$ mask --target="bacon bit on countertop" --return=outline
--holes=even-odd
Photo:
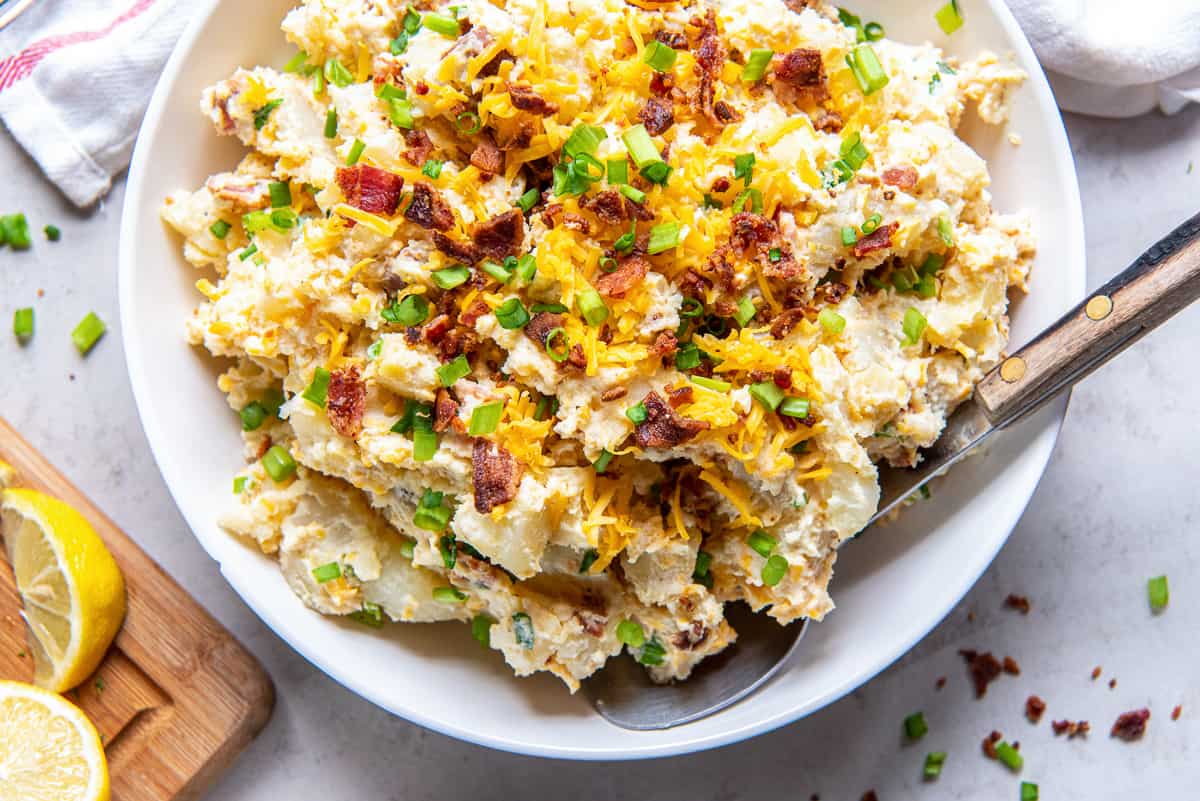
[[[673,103],[654,97],[650,97],[639,112],[638,118],[645,126],[648,133],[653,136],[661,135],[671,128],[675,121]]]
[[[1070,739],[1082,736],[1086,736],[1090,729],[1090,724],[1087,720],[1074,721],[1070,721],[1065,720],[1052,721],[1051,725],[1054,736],[1060,736],[1064,734]]]
[[[1029,600],[1026,596],[1014,594],[1009,594],[1004,601],[1004,607],[1018,611],[1022,614],[1028,614],[1032,608]]]
[[[645,258],[638,256],[632,256],[622,260],[615,271],[608,273],[602,273],[593,283],[597,292],[606,297],[620,299],[625,297],[628,292],[638,285],[645,279],[650,267],[649,263]]]
[[[1109,681],[1108,685],[1110,689],[1115,689],[1117,685],[1117,680],[1118,679],[1114,678]]]
[[[534,92],[531,88],[510,84],[507,88],[513,106],[520,110],[529,112],[539,116],[549,116],[555,114],[559,109],[557,104],[547,100]]]
[[[1109,735],[1126,741],[1140,740],[1144,733],[1151,714],[1146,707],[1121,714],[1114,723]]]
[[[939,690],[943,689],[946,685],[947,681],[947,677],[941,676],[936,680],[935,685],[935,689]]]
[[[551,331],[563,326],[563,315],[549,312],[540,312],[533,315],[530,320],[524,328],[524,332],[529,338],[540,346],[545,347],[547,338]]]
[[[350,167],[339,167],[336,171],[336,181],[348,204],[368,213],[387,216],[393,214],[398,206],[405,180],[400,176],[368,165],[361,164]]]
[[[1101,676],[1102,672],[1101,666],[1095,666],[1091,673],[1091,678],[1093,681],[1097,679]]]
[[[860,801],[879,801],[877,794],[874,790],[867,790],[863,795]]]
[[[1016,660],[1009,656],[1005,656],[1003,659],[1002,665],[1004,672],[1015,676],[1020,674],[1020,668]]]
[[[518,253],[525,236],[524,218],[521,211],[514,209],[475,225],[472,231],[472,237],[476,247],[483,255],[496,259],[501,259]]]
[[[893,222],[886,225],[881,226],[870,234],[864,236],[853,245],[851,251],[855,258],[861,258],[869,253],[890,247],[892,235],[899,229],[899,223]]]
[[[982,742],[982,750],[985,756],[991,759],[997,759],[995,746],[1002,738],[1001,732],[993,730]]]
[[[477,438],[474,443],[473,458],[474,503],[476,511],[482,514],[488,514],[496,507],[515,499],[521,476],[521,466],[507,450],[498,444],[482,438]]]
[[[977,698],[982,698],[986,693],[988,685],[1000,675],[1003,669],[1002,663],[990,652],[980,653],[974,650],[965,649],[958,651],[966,662],[972,679]]]
[[[424,165],[435,148],[431,140],[423,130],[414,129],[405,133],[404,137],[407,148],[403,156],[406,161],[414,166],[420,167]]]
[[[440,192],[425,182],[416,182],[413,187],[412,199],[403,214],[406,219],[424,228],[440,231],[450,230],[454,225],[454,217],[451,208]]]
[[[482,172],[481,179],[486,181],[503,170],[504,162],[503,153],[489,137],[483,136],[476,146],[470,158],[470,163]]]
[[[366,400],[366,384],[361,378],[357,366],[352,366],[347,368],[336,370],[331,373],[328,387],[326,407],[327,415],[332,427],[341,435],[353,438],[361,432]]]
[[[917,171],[914,167],[906,165],[895,167],[888,167],[882,172],[881,177],[884,184],[909,191],[916,187],[918,181],[919,175]]]
[[[824,66],[820,50],[812,48],[800,48],[778,56],[774,59],[773,66],[774,85],[778,88],[781,83],[796,93],[797,97],[804,97],[818,104],[829,97]]]
[[[439,388],[435,400],[433,430],[439,433],[443,432],[452,425],[452,423],[457,417],[459,405],[446,388]]]
[[[1039,722],[1043,715],[1046,709],[1046,702],[1037,695],[1032,695],[1027,698],[1025,706],[1025,715],[1030,722],[1035,724]]]
[[[1182,711],[1182,705],[1176,705],[1173,709],[1171,715],[1171,720],[1176,722],[1180,718]]]
[[[656,392],[649,392],[643,400],[647,414],[647,419],[636,427],[636,438],[640,448],[669,448],[690,440],[700,432],[706,430],[710,427],[709,423],[684,417],[677,414]]]
[[[628,388],[624,386],[617,386],[608,389],[601,393],[600,398],[601,402],[608,402],[625,397],[628,393]]]

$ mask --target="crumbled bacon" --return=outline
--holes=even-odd
[[[233,173],[221,173],[211,176],[206,182],[206,186],[216,199],[224,203],[233,211],[241,213],[262,209],[270,206],[270,194],[268,179]]]
[[[1065,720],[1052,721],[1051,725],[1054,736],[1060,736],[1065,734],[1070,740],[1080,736],[1085,736],[1090,730],[1090,724],[1087,720],[1074,721],[1070,721]]]
[[[673,355],[677,350],[678,346],[678,342],[674,333],[670,332],[660,332],[655,341],[650,347],[650,355],[657,357],[662,357]]]
[[[608,273],[602,273],[593,283],[597,292],[606,297],[620,299],[625,297],[627,293],[643,281],[646,276],[650,266],[649,262],[644,258],[639,256],[631,256],[622,260],[615,271]]]
[[[445,231],[451,229],[454,224],[454,217],[451,208],[440,192],[425,182],[414,183],[412,199],[404,213],[406,219],[424,228]]]
[[[561,216],[562,223],[565,228],[582,233],[586,235],[591,233],[592,229],[590,221],[584,216],[571,212],[563,212]]]
[[[514,209],[475,225],[472,231],[472,236],[475,246],[483,255],[496,259],[502,259],[511,255],[517,255],[524,240],[525,234],[524,219],[521,211]]]
[[[826,82],[826,76],[820,49],[800,48],[776,57],[773,64],[774,85],[778,91],[781,84],[787,87],[787,100],[805,98],[817,104],[828,98],[829,94]]]
[[[844,123],[841,117],[838,113],[822,109],[817,116],[813,123],[815,130],[828,133],[838,133],[842,130]]]
[[[650,97],[638,114],[638,118],[645,126],[648,133],[653,136],[659,136],[666,132],[675,123],[673,103],[654,97]]]
[[[679,416],[656,392],[649,392],[643,400],[647,415],[646,420],[636,426],[636,438],[640,448],[670,448],[690,440],[700,432],[709,429],[709,423]]]
[[[402,83],[402,75],[403,63],[389,52],[377,54],[372,65],[372,77],[373,85],[377,90],[388,84]]]
[[[684,405],[692,403],[694,399],[694,389],[690,386],[684,386],[674,389],[667,389],[668,402],[672,409],[676,409]]]
[[[787,336],[805,317],[805,310],[801,308],[788,308],[780,312],[772,321],[770,332],[775,339],[781,339]]]
[[[935,690],[941,690],[946,686],[947,680],[947,676],[941,676],[936,680],[935,685]]]
[[[673,31],[669,31],[664,29],[656,32],[653,38],[657,41],[675,50],[688,50],[688,45],[686,35],[681,32]]]
[[[473,459],[474,503],[476,511],[482,514],[488,514],[496,507],[515,499],[521,476],[521,466],[507,450],[498,444],[478,437],[474,442]]]
[[[1151,714],[1148,709],[1144,708],[1121,714],[1114,723],[1109,735],[1127,741],[1132,741],[1140,739],[1144,733]]]
[[[763,215],[746,212],[742,212],[735,215],[731,221],[731,243],[735,247],[744,251],[751,248],[768,244],[776,237],[778,230],[775,224]]]
[[[879,801],[877,794],[874,790],[867,790],[863,795],[860,801]],[[785,2],[791,3],[797,0],[785,0]]]
[[[405,133],[405,142],[408,148],[403,155],[404,159],[414,166],[420,167],[424,165],[435,148],[427,134],[423,130],[413,129]]]
[[[624,386],[617,386],[608,389],[601,393],[600,400],[603,402],[610,402],[625,397],[628,393],[628,388]]]
[[[476,146],[470,158],[470,163],[480,170],[483,180],[489,180],[494,175],[502,171],[504,163],[503,153],[489,137],[483,137]]]
[[[1002,739],[1001,732],[993,730],[982,742],[982,750],[985,756],[991,759],[998,759],[995,747],[996,743]]]
[[[361,164],[350,167],[339,167],[336,172],[336,181],[348,204],[368,213],[387,216],[393,214],[398,206],[405,180],[400,176],[368,165]]]
[[[449,428],[457,417],[459,405],[446,388],[439,388],[435,400],[433,430],[440,433]]]
[[[693,621],[690,625],[677,633],[672,640],[673,645],[677,648],[684,650],[694,650],[706,641],[710,633],[707,627],[700,621]]]
[[[1004,601],[1004,607],[1019,611],[1022,614],[1028,614],[1031,609],[1031,605],[1029,599],[1025,596],[1014,594],[1009,594]]]
[[[452,326],[452,321],[448,314],[438,314],[424,326],[423,333],[424,339],[431,344],[436,344],[443,339]]]
[[[581,609],[574,612],[574,617],[578,620],[583,631],[594,637],[599,637],[604,634],[607,621],[607,616],[603,615],[599,615],[589,610]]]
[[[672,76],[666,73],[654,72],[651,78],[649,85],[651,93],[657,96],[664,97],[672,92],[675,86],[674,80]]]
[[[918,180],[918,172],[914,167],[906,165],[895,167],[888,167],[882,172],[881,177],[884,184],[909,191],[916,187]]]
[[[419,96],[424,96],[428,94],[430,90],[429,85],[422,80],[415,85],[414,89],[415,93]]]
[[[570,366],[577,369],[584,369],[587,365],[587,358],[582,346],[578,343],[571,346],[568,354],[567,363]]]
[[[1025,715],[1030,722],[1035,724],[1039,722],[1046,709],[1046,702],[1037,695],[1032,695],[1027,698],[1025,706]]]
[[[480,318],[489,313],[491,309],[485,302],[480,299],[476,299],[460,316],[460,323],[468,329],[474,329],[476,323]]]
[[[773,383],[778,387],[785,390],[790,389],[792,385],[792,369],[786,366],[779,366],[774,372],[772,376]]]
[[[559,109],[558,105],[541,97],[530,88],[509,84],[507,88],[513,106],[520,110],[529,112],[543,117],[555,114]]]
[[[1176,705],[1173,709],[1171,715],[1171,720],[1176,722],[1180,718],[1182,711],[1182,705]]]
[[[1091,674],[1091,678],[1093,681],[1099,678],[1102,673],[1102,666],[1097,666],[1093,668]]]
[[[474,244],[460,241],[447,236],[439,231],[435,231],[433,235],[434,244],[438,250],[456,260],[472,264],[480,260],[482,256]]]
[[[550,332],[563,326],[563,315],[549,312],[540,312],[533,315],[530,320],[524,328],[524,332],[530,339],[544,348]]]
[[[723,193],[729,190],[731,186],[731,183],[729,179],[725,177],[721,177],[716,179],[712,185],[712,191],[715,193]]]
[[[366,384],[361,378],[357,367],[353,366],[333,371],[330,375],[327,393],[326,408],[328,418],[332,427],[341,435],[353,438],[361,432],[366,400]]]
[[[985,695],[989,684],[1001,675],[1003,668],[1002,664],[991,652],[981,653],[973,650],[966,649],[958,651],[966,662],[972,679],[977,699]]]
[[[870,234],[864,236],[854,244],[851,251],[855,258],[862,258],[869,253],[890,247],[892,235],[899,229],[899,223],[893,222],[886,225],[882,225]]]
[[[727,57],[726,49],[718,34],[714,10],[709,10],[704,20],[693,20],[693,24],[699,24],[701,30],[699,42],[696,51],[696,60],[699,73],[699,83],[697,91],[690,99],[691,103],[700,110],[709,121],[716,125],[721,125],[729,120],[722,119],[732,111],[724,104],[723,114],[718,114],[715,99],[715,88],[718,77]]]
[[[616,225],[629,218],[625,203],[626,198],[614,189],[609,189],[587,197],[583,198],[580,205],[584,208],[596,214],[601,221],[610,225]]]
[[[1004,656],[1002,663],[1003,671],[1010,675],[1020,675],[1020,668],[1018,663],[1010,656]]]

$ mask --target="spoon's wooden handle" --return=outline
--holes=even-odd
[[[1074,384],[1200,296],[1200,214],[1195,215],[1145,252],[1138,260],[988,374],[976,387],[977,399],[992,422],[998,426],[1006,425],[1033,411],[1061,391]]]

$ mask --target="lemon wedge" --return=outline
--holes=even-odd
[[[94,727],[81,710],[57,694],[27,684],[0,680],[0,801],[29,801],[33,799],[53,799],[57,801],[110,801],[109,775],[102,743]]]
[[[7,489],[0,493],[0,529],[23,603],[29,643],[35,662],[35,684],[53,692],[64,692],[83,683],[99,665],[122,624],[126,609],[125,583],[116,562],[88,521],[64,502],[30,489]]]

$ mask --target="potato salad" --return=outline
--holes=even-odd
[[[895,43],[878,24],[809,0],[306,0],[284,18],[282,31],[298,51],[287,63],[241,69],[203,92],[201,110],[218,134],[236,137],[248,150],[240,163],[166,199],[162,215],[203,277],[185,335],[226,365],[217,385],[241,420],[246,466],[236,475],[222,525],[276,559],[289,586],[311,609],[363,623],[459,621],[522,675],[548,670],[574,689],[624,650],[660,681],[679,680],[737,639],[722,610],[738,601],[784,622],[827,615],[837,546],[862,528],[878,506],[877,464],[911,465],[1006,347],[1008,291],[1024,289],[1034,248],[1026,217],[992,210],[987,165],[955,132],[965,113],[1003,125],[1009,93],[1025,76],[993,53],[955,61],[930,44]]]

